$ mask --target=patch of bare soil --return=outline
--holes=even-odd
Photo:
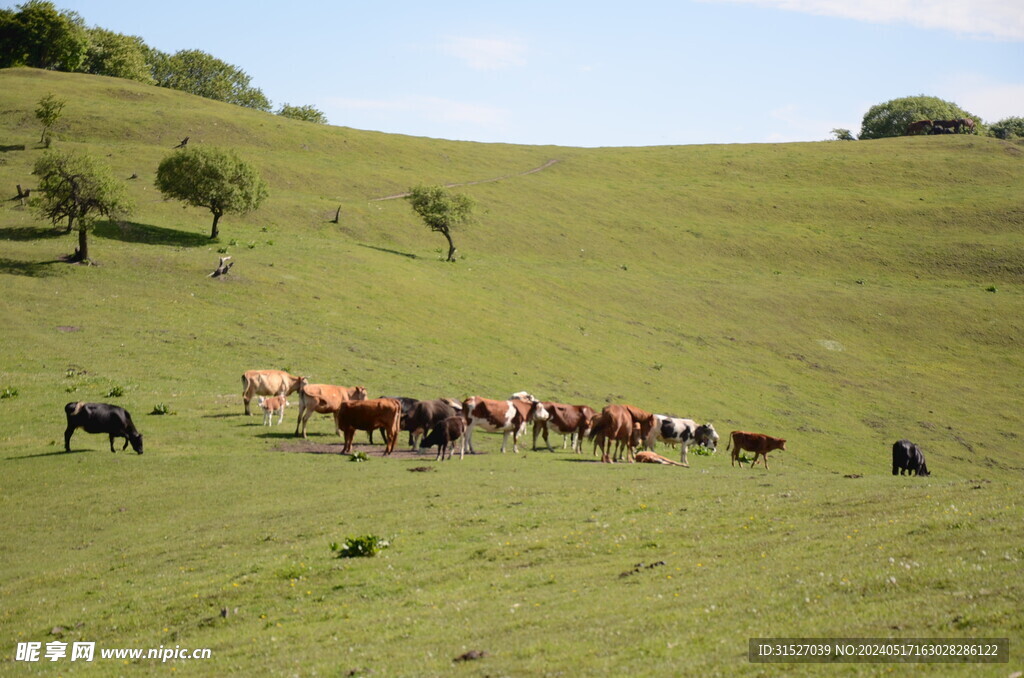
[[[274,449],[280,452],[314,454],[331,454],[350,457],[350,454],[343,454],[344,443],[340,441],[331,443],[317,442],[309,440],[282,441]],[[436,447],[428,450],[409,450],[407,445],[398,445],[392,453],[386,458],[405,460],[433,460],[436,456]],[[365,453],[368,457],[384,457],[385,445],[354,444],[352,451]]]

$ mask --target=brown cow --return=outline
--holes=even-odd
[[[250,402],[254,395],[273,396],[287,396],[297,391],[303,377],[299,377],[282,370],[248,370],[242,376],[244,410],[245,414],[251,416]]]
[[[763,458],[766,470],[768,469],[767,458],[767,453],[775,449],[785,450],[786,440],[762,434],[739,431],[733,431],[730,435],[730,440],[727,450],[732,447],[732,465],[739,464],[739,451],[744,450],[754,452],[754,459],[751,464],[751,468],[756,464],[759,456]]]
[[[464,400],[462,413],[467,422],[467,427],[460,450],[460,460],[467,449],[473,454],[472,435],[475,428],[494,433],[499,432],[503,433],[501,452],[504,453],[509,435],[513,436],[513,452],[518,454],[518,437],[524,432],[527,422],[531,419],[545,419],[547,414],[541,403],[532,396],[519,394],[508,400],[494,400],[473,396]]]
[[[308,420],[314,412],[325,414],[332,414],[338,410],[340,403],[350,400],[366,400],[367,392],[364,386],[346,387],[322,384],[309,384],[303,376],[299,390],[299,410],[295,435],[306,438],[306,431]],[[341,435],[336,426],[336,434]]]
[[[925,119],[913,122],[909,124],[905,133],[907,135],[914,135],[923,132],[927,133],[930,132],[933,126],[933,121]]]
[[[627,406],[612,404],[605,407],[594,419],[590,429],[589,438],[595,440],[595,453],[599,446],[603,454],[601,458],[602,463],[609,463],[613,461],[611,453],[611,442],[616,441],[615,459],[621,459],[622,448],[626,448],[626,459],[632,461],[640,426],[634,422]]]
[[[536,450],[538,433],[542,433],[542,438],[549,451],[553,451],[548,438],[549,425],[564,436],[568,435],[572,437],[572,446],[575,453],[580,454],[582,447],[582,441],[588,430],[591,422],[596,413],[592,408],[586,405],[571,405],[542,401],[542,405],[549,415],[548,420],[535,420],[533,428],[533,446]],[[563,437],[563,448],[565,442]]]
[[[385,455],[391,454],[398,439],[402,407],[399,400],[391,398],[378,398],[373,400],[359,399],[349,399],[340,402],[334,413],[335,425],[339,435],[343,432],[345,440],[343,454],[351,452],[356,430],[369,431],[379,428],[384,428],[386,443]]]

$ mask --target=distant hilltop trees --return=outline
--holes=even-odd
[[[272,109],[271,102],[259,88],[252,86],[250,76],[240,69],[200,50],[181,50],[171,55],[150,47],[140,37],[123,35],[98,27],[87,27],[83,18],[76,12],[60,10],[48,0],[30,0],[14,9],[0,9],[0,68],[23,66],[51,70],[117,77],[179,90],[207,98],[268,112]],[[323,124],[327,122],[325,115],[311,106],[292,106],[285,104],[276,113],[283,116]]]

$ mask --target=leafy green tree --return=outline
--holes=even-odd
[[[154,82],[147,59],[149,50],[140,37],[119,34],[102,28],[93,28],[88,30],[89,44],[83,69],[86,73],[134,80],[149,84]]]
[[[921,95],[921,96],[898,98],[873,106],[863,117],[859,139],[874,139],[901,136],[906,134],[909,123],[921,120],[949,120],[968,118],[976,120],[981,119],[965,111],[955,104],[935,97]]]
[[[35,116],[43,124],[43,129],[39,143],[45,143],[48,141],[51,129],[62,116],[63,109],[66,104],[66,100],[57,98],[54,94],[50,93],[38,101],[39,106],[35,111]]]
[[[275,114],[288,118],[321,124],[327,124],[328,121],[326,115],[321,111],[310,105],[300,106],[294,106],[284,103],[281,107]]]
[[[190,146],[177,151],[165,158],[158,167],[155,185],[167,199],[176,199],[196,207],[203,207],[211,211],[214,217],[210,238],[217,238],[219,234],[218,224],[222,216],[227,213],[243,214],[257,209],[268,195],[267,186],[254,168],[240,159],[232,152],[206,146]]]
[[[1020,138],[1024,137],[1024,117],[1007,117],[989,126],[988,131],[989,135],[1002,139]]]
[[[268,112],[271,108],[271,104],[262,91],[250,85],[250,76],[240,69],[199,50],[182,50],[168,57],[158,52],[151,55],[153,75],[157,85],[220,101]]]
[[[6,10],[0,12],[0,68],[15,66],[28,66],[37,68],[72,72],[79,70],[84,61],[88,45],[88,38],[83,19],[77,13],[58,10],[53,3],[43,0],[31,0],[17,7],[17,12]]]
[[[67,220],[67,233],[77,228],[79,235],[79,246],[73,257],[75,261],[89,261],[88,234],[98,216],[114,217],[127,216],[133,211],[134,206],[123,183],[115,179],[110,168],[100,161],[86,155],[70,152],[66,153],[47,151],[35,164],[34,172],[40,179],[39,191],[44,195],[36,204],[40,213],[54,224]]]
[[[442,186],[425,186],[421,185],[411,189],[406,197],[413,209],[433,232],[440,232],[446,239],[449,246],[447,261],[455,261],[456,248],[451,235],[452,228],[471,222],[474,203],[468,196],[452,193]]]
[[[855,140],[850,130],[843,128],[835,128],[830,132],[835,138],[837,140],[844,141]]]

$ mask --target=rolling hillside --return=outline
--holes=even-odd
[[[828,541],[848,511],[879,529],[878,548],[906,538],[913,553],[935,549],[918,586],[894,611],[874,584],[827,613],[794,608],[748,583],[736,594],[750,603],[717,622],[715,638],[697,638],[706,602],[687,599],[686,613],[650,602],[657,625],[692,643],[694,669],[707,676],[718,671],[720,638],[735,637],[745,652],[747,606],[795,633],[882,635],[894,622],[925,610],[926,622],[900,627],[919,637],[971,633],[1020,637],[1018,568],[1024,447],[1021,401],[1024,347],[1024,144],[970,136],[919,137],[858,142],[588,149],[451,142],[313,125],[126,81],[22,69],[0,70],[0,190],[36,186],[30,170],[41,153],[35,103],[50,91],[68,100],[54,146],[102,156],[127,183],[138,208],[128,222],[98,224],[90,245],[95,267],[62,263],[76,245],[14,199],[0,204],[0,385],[17,393],[0,401],[0,464],[6,473],[0,569],[9,574],[0,629],[9,643],[88,616],[90,637],[112,643],[213,645],[232,662],[199,672],[242,673],[256,664],[278,674],[297,669],[279,653],[249,643],[271,625],[253,611],[263,605],[298,653],[333,633],[332,620],[351,613],[362,646],[352,664],[325,657],[313,664],[326,672],[371,665],[374,643],[404,643],[390,675],[414,675],[445,610],[471,638],[494,612],[455,603],[543,585],[538,569],[517,571],[519,553],[570,537],[548,522],[556,515],[586,532],[600,513],[627,501],[638,541],[613,560],[614,544],[591,560],[537,551],[531,564],[565,568],[544,598],[553,605],[540,630],[569,626],[585,636],[593,619],[632,619],[624,600],[580,614],[569,572],[624,571],[652,545],[703,565],[715,553],[778,552],[797,578],[814,576],[830,557],[854,569],[861,553]],[[622,469],[611,486],[565,455],[500,458],[497,436],[477,438],[488,454],[416,479],[387,460],[337,469],[336,460],[287,453],[294,408],[282,428],[265,432],[241,414],[240,373],[279,366],[321,382],[366,386],[371,395],[504,397],[524,388],[543,399],[592,404],[619,402],[714,423],[723,439],[735,428],[787,438],[769,472],[731,469],[724,449],[674,476]],[[456,549],[440,559],[478,573],[459,585],[411,564],[391,581],[414,608],[375,641],[370,616],[398,603],[363,569],[357,602],[292,615],[288,581],[333,600],[339,569],[315,564],[328,539],[374,529],[402,533],[410,550]],[[163,200],[152,184],[158,162],[187,134],[191,143],[230,147],[261,170],[271,197],[257,213],[223,218],[219,243],[208,241],[210,214]],[[74,455],[63,455],[63,404],[70,400],[113,401],[131,410],[148,441],[143,458],[108,455],[104,438],[76,433]],[[460,188],[477,202],[477,222],[454,234],[460,261],[443,263],[443,239],[420,224],[404,199],[380,200],[420,183],[468,183],[503,178]],[[951,503],[1001,515],[969,536],[994,554],[999,543],[1016,543],[1011,557],[969,583],[947,581],[943,563],[961,556],[965,541],[916,511],[924,503],[940,512]],[[544,673],[530,656],[569,671],[580,648],[568,642],[524,640],[534,631],[512,624],[484,637],[492,652],[502,634],[520,644],[495,671]],[[639,652],[620,638],[584,671],[662,675],[665,648]],[[934,476],[918,484],[889,476],[889,446],[903,436],[922,445]],[[1003,596],[956,627],[942,587],[995,590]],[[752,545],[732,531],[739,517],[777,515],[799,522]],[[692,498],[693,511],[672,518],[707,537],[667,537],[636,504],[673,510]],[[702,589],[728,598],[753,564],[737,558]],[[203,622],[220,606],[241,606],[242,631]],[[531,530],[550,529],[511,556],[494,544]],[[309,426],[317,442],[334,442],[330,421],[317,417]],[[224,280],[209,279],[223,249],[236,264]],[[890,533],[884,513],[890,505],[910,522]],[[405,485],[415,479],[431,487],[422,500]],[[600,656],[605,642],[594,636],[585,645]],[[427,515],[444,506],[447,528]],[[196,597],[168,603],[179,587]],[[145,416],[162,403],[171,416]],[[144,590],[130,605],[117,597]]]

